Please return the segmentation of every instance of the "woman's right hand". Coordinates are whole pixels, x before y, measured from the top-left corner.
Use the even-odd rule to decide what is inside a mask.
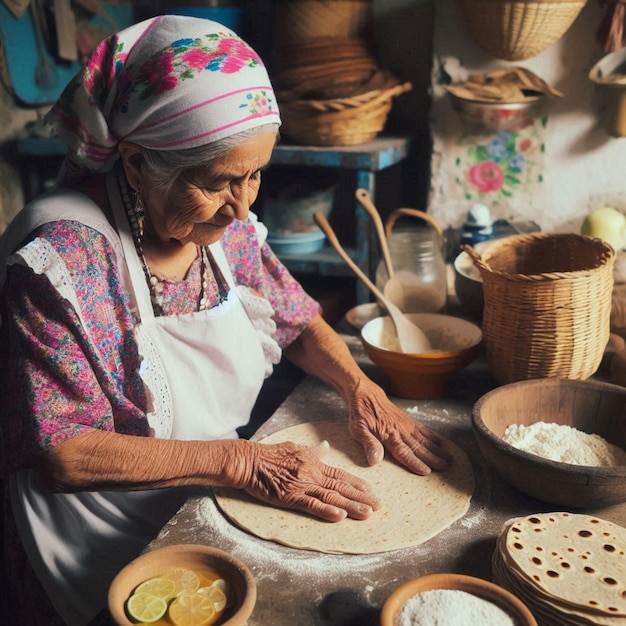
[[[251,496],[279,507],[299,510],[331,522],[340,521],[347,517],[359,520],[366,519],[381,506],[367,482],[343,470],[323,463],[322,459],[329,449],[326,442],[318,446],[304,446],[286,442],[269,445],[256,443],[248,447],[242,459],[238,459],[238,464],[243,461],[247,478],[241,486]]]
[[[322,459],[328,450],[328,445],[304,446],[289,442],[269,445],[242,439],[220,439],[208,441],[185,441],[133,436],[96,430],[91,430],[61,443],[41,455],[38,474],[44,489],[51,491],[73,492],[84,490],[137,490],[184,486],[211,486],[230,487],[244,490],[252,496],[278,507],[296,509],[331,522],[340,521],[345,518],[366,519],[381,506],[367,482],[340,469],[323,463]],[[129,464],[128,458],[138,461]]]

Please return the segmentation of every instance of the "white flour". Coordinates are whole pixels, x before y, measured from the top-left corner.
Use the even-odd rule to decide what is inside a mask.
[[[450,541],[449,535],[442,533],[424,544],[406,549],[369,555],[346,555],[328,554],[290,548],[276,543],[258,538],[234,526],[226,519],[217,506],[213,497],[206,497],[183,505],[195,509],[200,536],[190,538],[189,542],[208,543],[234,554],[248,565],[259,584],[284,580],[286,573],[294,585],[305,585],[309,593],[319,588],[319,596],[314,601],[322,601],[325,587],[352,587],[358,590],[366,602],[380,605],[385,598],[380,596],[382,580],[391,588],[404,581],[389,575],[397,568],[400,573],[407,562],[419,564],[430,558],[432,554],[444,552],[446,542]],[[206,533],[209,528],[212,539],[208,542]],[[275,594],[281,594],[282,590],[276,590]],[[420,571],[416,566],[415,575]]]
[[[405,412],[415,419],[423,422],[426,418],[430,422],[440,422],[451,423],[454,421],[454,417],[451,418],[450,411],[445,408],[441,408],[437,407],[437,403],[429,403],[428,401],[424,401],[422,409],[417,406],[407,408]],[[428,405],[433,404],[433,407]]]
[[[488,601],[463,591],[446,589],[435,589],[416,594],[403,605],[396,621],[396,626],[476,626],[481,624],[491,626],[515,626],[515,622],[503,609]]]
[[[425,352],[438,352],[455,351],[467,347],[467,340],[460,333],[454,333],[451,329],[443,328],[424,328],[423,331],[431,343],[432,349]],[[374,344],[382,349],[394,352],[401,352],[400,344],[397,335],[393,326],[389,328],[383,327],[380,336],[373,341]]]
[[[609,466],[626,465],[626,452],[597,435],[583,432],[569,426],[552,423],[538,422],[529,426],[519,425],[511,425],[507,427],[503,436],[503,440],[518,449],[535,454],[549,460],[584,466]]]

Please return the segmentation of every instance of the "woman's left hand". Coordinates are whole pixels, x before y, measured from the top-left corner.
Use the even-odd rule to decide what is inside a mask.
[[[363,446],[369,464],[374,465],[382,461],[385,449],[400,463],[415,473],[421,475],[426,475],[433,469],[439,470],[447,468],[451,457],[442,445],[442,439],[429,429],[412,418],[390,401],[382,389],[371,381],[363,379],[349,402],[349,427],[352,437]]]
[[[336,388],[347,402],[349,409],[349,426],[352,437],[362,445],[371,466],[383,461],[385,449],[400,463],[421,476],[430,473],[431,469],[444,469],[449,465],[450,456],[442,446],[442,439],[406,414],[389,400],[382,388],[366,377],[352,356],[346,342],[318,315],[293,343],[285,349],[285,356],[304,370]]]

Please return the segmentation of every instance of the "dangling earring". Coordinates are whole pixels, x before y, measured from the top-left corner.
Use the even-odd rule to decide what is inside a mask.
[[[136,190],[135,193],[134,218],[132,225],[133,228],[136,228],[136,232],[138,239],[142,239],[144,232],[145,208],[143,202],[140,191]]]

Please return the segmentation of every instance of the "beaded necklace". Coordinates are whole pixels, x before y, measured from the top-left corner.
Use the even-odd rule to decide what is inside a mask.
[[[137,203],[132,203],[131,194],[123,172],[117,170],[116,175],[121,196],[128,219],[135,248],[139,258],[149,287],[152,306],[156,315],[163,315],[163,284],[159,278],[152,273],[145,257],[141,240],[142,227],[141,222],[143,218],[142,211],[138,211]],[[206,295],[208,282],[208,268],[211,267],[215,273],[215,267],[207,246],[199,246],[200,264],[201,286],[197,310],[201,311],[207,308],[208,300]],[[218,280],[219,288],[219,295],[218,302],[223,302],[227,296],[222,281]]]

